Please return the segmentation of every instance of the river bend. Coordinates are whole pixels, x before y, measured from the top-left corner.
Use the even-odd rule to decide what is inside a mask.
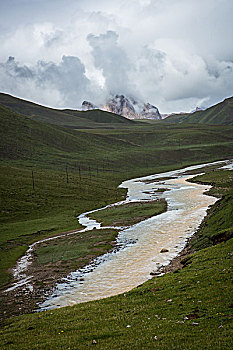
[[[60,283],[57,286],[53,294],[40,306],[40,310],[56,308],[103,298],[126,292],[139,285],[151,278],[151,272],[155,272],[163,265],[167,265],[184,247],[188,238],[194,234],[206,214],[208,208],[215,203],[216,198],[203,194],[211,187],[188,182],[193,176],[184,174],[188,171],[200,168],[205,165],[199,165],[183,169],[125,181],[119,187],[128,188],[127,200],[120,203],[135,201],[153,200],[157,198],[163,198],[167,201],[168,207],[166,212],[143,221],[130,227],[121,230],[116,240],[121,249],[104,255],[85,268],[72,273]],[[88,218],[88,213],[80,214],[79,220],[85,227],[85,231],[94,227],[100,228],[100,224]],[[163,248],[169,251],[165,253],[160,253]],[[158,190],[163,188],[164,192]]]

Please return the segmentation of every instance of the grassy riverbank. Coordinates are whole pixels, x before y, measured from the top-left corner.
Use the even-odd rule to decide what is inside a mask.
[[[219,126],[210,126],[206,127],[193,125],[176,125],[139,123],[133,122],[118,126],[106,121],[108,115],[104,114],[103,123],[96,124],[87,120],[85,129],[76,130],[63,125],[69,125],[68,117],[60,113],[52,111],[36,106],[36,109],[40,116],[49,112],[51,124],[44,124],[25,110],[25,115],[18,114],[23,110],[12,111],[8,108],[0,106],[0,180],[1,204],[0,221],[1,225],[0,236],[0,288],[6,286],[11,280],[10,269],[15,265],[16,261],[26,250],[28,245],[42,238],[61,232],[79,228],[76,216],[83,212],[116,202],[124,198],[126,191],[117,187],[122,181],[127,179],[175,169],[189,165],[212,161],[232,156],[232,141],[233,127]],[[53,125],[52,121],[57,121],[58,114],[63,126]],[[20,101],[15,99],[16,107]],[[21,107],[26,104],[21,101]]]
[[[54,234],[79,228],[76,216],[83,212],[125,199],[126,191],[117,187],[123,180],[171,170],[194,164],[204,163],[232,157],[232,144],[233,127],[227,126],[170,125],[161,123],[128,123],[118,126],[106,121],[106,113],[103,122],[98,124],[83,120],[79,123],[76,116],[72,116],[72,125],[63,113],[59,117],[59,126],[53,124],[58,115],[48,114],[50,125],[39,122],[36,116],[30,114],[28,119],[26,110],[14,112],[7,108],[0,106],[0,171],[1,210],[0,215],[1,228],[0,235],[0,280],[1,292],[11,281],[10,270],[27,249],[28,245],[40,239]],[[93,345],[101,349],[136,349],[141,348],[182,349],[183,344],[188,348],[216,348],[216,343],[222,350],[230,344],[228,340],[228,318],[218,319],[221,314],[229,316],[227,292],[229,288],[229,249],[228,241],[198,252],[198,258],[190,259],[190,264],[177,274],[170,274],[152,281],[124,296],[120,296],[101,301],[40,314],[26,315],[5,321],[1,329],[1,348],[6,349],[80,349],[90,346],[95,338],[97,344]],[[227,239],[232,226],[231,220],[226,216],[231,208],[230,189],[233,185],[225,186],[217,190],[218,195],[225,194],[224,199],[213,208],[215,217],[210,217],[203,228],[202,236],[197,239],[195,249],[211,246],[222,240],[210,238],[217,232],[227,231]],[[202,319],[197,326],[189,322],[181,323],[185,316],[195,313],[192,306],[197,304],[198,300],[204,305],[198,314]],[[61,252],[55,247],[41,249],[40,262],[43,267],[43,259],[61,258]],[[207,181],[213,183],[222,176],[215,171]],[[158,315],[158,323],[151,322],[153,315]],[[14,300],[19,300],[18,290]],[[38,113],[44,117],[44,109]],[[84,129],[73,129],[73,125]],[[199,293],[204,297],[197,300]],[[168,301],[177,297],[176,302]],[[200,283],[196,281],[197,272]],[[210,263],[213,269],[207,269]],[[182,276],[177,281],[175,276]],[[70,255],[75,253],[71,248]],[[155,342],[154,336],[159,337]]]
[[[53,290],[57,282],[70,273],[91,263],[95,258],[104,254],[112,250],[116,244],[116,237],[119,231],[112,229],[95,229],[91,231],[79,232],[68,234],[65,233],[58,235],[54,239],[43,242],[37,244],[32,254],[32,263],[27,267],[26,276],[30,278],[30,283],[33,288],[33,292],[25,293],[25,288],[19,288],[15,291],[11,291],[6,294],[2,294],[0,302],[0,319],[14,315],[29,313],[36,309],[38,304],[46,299],[46,295]],[[143,220],[152,216],[157,215],[166,210],[166,202],[163,200],[150,202],[129,204],[118,207],[110,207],[108,213],[112,220],[108,220],[107,224],[112,225],[117,221],[119,225],[129,225]],[[106,217],[106,210],[103,210],[102,217]]]
[[[117,206],[112,206],[103,210],[98,211],[90,214],[89,217],[98,221],[102,223],[103,226],[127,226],[135,224],[141,221],[156,215],[160,214],[166,210],[167,206],[165,200],[159,200],[144,202],[139,202],[129,203]]]
[[[213,171],[207,174],[195,177],[193,181],[199,182],[205,184],[210,184],[213,186],[208,193],[218,198],[222,198],[209,210],[209,214],[208,218],[204,220],[198,232],[198,233],[192,241],[191,245],[193,249],[197,250],[217,244],[228,240],[233,237],[233,171],[227,170],[219,170],[217,171]]]
[[[212,241],[211,246],[204,248],[206,244],[203,240],[204,236],[210,238],[223,230],[232,230],[232,223],[227,214],[232,209],[232,171],[214,171],[197,179],[201,182],[215,184],[215,190],[219,195],[224,194],[223,199],[216,203],[210,211],[199,232],[192,241],[199,245],[197,252],[185,259],[183,269],[153,279],[128,293],[107,299],[46,312],[38,314],[26,315],[5,321],[0,333],[2,341],[2,349],[83,349],[93,346],[99,349],[221,349],[230,349],[232,345],[232,307],[231,288],[232,266],[232,246],[233,240],[227,236],[221,243],[216,244]],[[231,199],[226,206],[225,200],[227,197]],[[219,220],[220,216],[227,220]]]
[[[35,190],[33,192],[32,183],[32,176],[31,169],[25,166],[21,167],[9,165],[7,166],[0,166],[0,187],[2,198],[0,219],[1,223],[0,240],[0,286],[7,284],[10,280],[11,276],[8,269],[14,266],[16,259],[26,251],[28,245],[45,237],[62,232],[81,228],[76,217],[83,212],[89,210],[103,206],[121,200],[127,190],[117,188],[117,179],[113,176],[109,177],[100,173],[98,177],[90,177],[88,173],[82,174],[81,181],[79,174],[74,172],[69,174],[68,184],[67,182],[66,173],[57,170],[43,169],[34,171]]]
[[[25,277],[30,277],[30,284],[34,288],[29,294],[24,288],[20,288],[1,295],[0,304],[0,320],[13,315],[17,315],[31,312],[37,308],[39,303],[45,300],[47,293],[51,293],[57,282],[70,273],[91,263],[95,258],[112,250],[116,244],[116,237],[119,231],[112,229],[103,229],[99,230],[94,230],[90,231],[73,233],[69,235],[62,234],[53,239],[37,244],[32,254],[32,263],[28,266]]]
[[[85,349],[94,345],[98,349],[219,349],[230,349],[232,345],[231,328],[232,307],[230,273],[231,266],[230,261],[232,250],[232,241],[208,248],[195,254],[190,265],[179,272],[166,275],[152,280],[126,294],[107,299],[43,313],[23,316],[7,321],[0,331],[2,342],[2,349],[74,349]]]
[[[35,251],[35,264],[38,268],[42,268],[48,264],[55,263],[59,262],[62,266],[64,262],[65,263],[72,264],[73,268],[76,269],[84,266],[99,255],[104,254],[114,246],[115,238],[118,233],[118,230],[106,229],[96,230],[82,232],[68,236],[62,236],[54,240],[39,244]]]

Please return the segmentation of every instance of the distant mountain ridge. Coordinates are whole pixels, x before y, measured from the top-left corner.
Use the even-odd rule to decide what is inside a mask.
[[[91,110],[87,109],[84,111],[77,110],[63,109],[64,110],[50,108],[6,94],[0,92],[0,104],[4,106],[33,120],[51,124],[63,126],[71,128],[77,128],[81,129],[90,128],[96,128],[101,127],[101,124],[109,124],[113,125],[126,124],[131,124],[135,122],[123,117],[115,114],[93,108]]]
[[[135,123],[134,119],[142,119],[161,120],[162,117],[156,107],[148,103],[140,103],[121,95],[117,95],[109,100],[101,109],[90,102],[86,101],[83,102],[83,111],[67,109],[56,109],[50,108],[3,93],[0,93],[0,104],[11,109],[17,113],[19,113],[33,120],[65,127],[82,129],[95,128],[102,128],[102,126],[108,124],[112,127],[128,124]],[[233,96],[215,105],[204,110],[199,110],[189,113],[172,114],[163,118],[162,123],[188,124],[233,125]]]
[[[230,97],[219,103],[204,110],[198,110],[190,113],[178,114],[174,114],[167,117],[163,122],[171,123],[175,123],[184,124],[182,123],[192,124],[227,125],[233,125],[233,97]]]
[[[107,111],[112,113],[117,114],[129,119],[146,119],[161,120],[162,117],[157,107],[148,103],[143,103],[137,101],[131,97],[127,97],[123,95],[116,95],[109,99],[105,104],[98,107],[88,101],[84,101],[82,104],[82,110],[84,111],[96,109],[98,108],[104,111]]]

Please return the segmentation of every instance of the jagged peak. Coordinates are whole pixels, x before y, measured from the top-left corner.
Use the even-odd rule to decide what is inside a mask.
[[[128,97],[122,94],[116,94],[115,96],[113,95],[109,98],[105,104],[99,107],[101,109],[107,111],[123,116],[129,119],[162,119],[160,114],[158,108],[148,102],[144,103],[140,101],[136,101],[134,97]],[[84,101],[82,105],[82,110],[86,110],[99,108],[95,106],[90,102]]]
[[[85,111],[90,110],[97,109],[99,108],[90,102],[88,101],[83,101],[82,106],[82,110]]]

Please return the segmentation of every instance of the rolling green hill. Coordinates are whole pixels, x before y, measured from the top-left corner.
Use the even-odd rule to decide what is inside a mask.
[[[97,110],[85,112],[88,118],[84,120],[85,124],[92,127],[79,130],[69,127],[34,120],[24,115],[29,113],[27,108],[38,108],[42,120],[45,112],[50,114],[45,116],[46,120],[52,120],[50,116],[54,117],[61,112],[36,105],[29,102],[14,98],[8,95],[0,94],[4,98],[11,101],[14,108],[19,107],[23,111],[23,115],[10,108],[3,106],[0,102],[0,158],[6,160],[14,160],[22,163],[26,161],[28,165],[60,169],[67,165],[74,169],[77,163],[82,163],[85,168],[102,166],[103,162],[108,162],[108,169],[115,172],[123,172],[137,175],[140,168],[144,168],[144,172],[150,172],[156,166],[168,166],[175,163],[180,165],[189,163],[191,159],[196,162],[219,158],[232,154],[233,127],[225,126],[209,126],[203,130],[202,125],[177,125],[140,123],[136,123],[120,116],[115,116],[110,113]],[[78,112],[69,110],[64,115],[75,119]],[[111,124],[111,121],[116,117],[125,123]],[[104,120],[106,123],[96,123],[92,119]]]
[[[233,125],[233,97],[226,99],[222,102],[215,105],[203,111],[198,111],[191,114],[187,113],[188,114],[180,114],[172,115],[164,120],[164,122],[173,123],[186,123],[216,125]]]
[[[133,124],[134,122],[128,119],[118,115],[111,113],[103,111],[97,110],[90,111],[66,110],[62,110],[54,109],[46,107],[21,99],[12,96],[4,93],[0,93],[0,104],[13,110],[18,113],[22,114],[34,120],[57,125],[76,128],[96,128],[101,127],[101,123],[102,124],[110,123],[112,127],[114,123],[115,124]]]
[[[69,110],[63,110],[64,113],[74,116],[81,116],[84,118],[94,122],[97,123],[124,124],[131,124],[129,125],[135,124],[135,122],[122,116],[108,112],[97,109],[93,110],[85,111]]]
[[[24,254],[30,244],[40,239],[59,233],[81,228],[76,218],[80,213],[122,200],[127,191],[118,188],[119,183],[126,179],[175,169],[194,164],[229,158],[233,157],[233,126],[229,125],[178,124],[156,123],[136,123],[110,113],[99,111],[80,112],[69,110],[59,111],[44,107],[0,93],[0,193],[1,197],[0,224],[0,294],[12,280],[10,270],[15,264],[17,259]],[[197,180],[218,185],[215,192],[226,197],[214,207],[201,230],[197,240],[193,243],[195,250],[208,246],[186,260],[184,269],[150,281],[124,295],[40,314],[24,315],[4,321],[0,329],[2,349],[52,349],[59,348],[82,349],[93,345],[101,349],[124,349],[153,348],[169,349],[175,348],[212,349],[218,343],[222,349],[230,345],[230,278],[230,241],[211,248],[212,244],[232,236],[232,176],[230,171],[215,171]],[[22,314],[31,310],[28,295],[21,301],[19,294],[9,301],[3,292],[0,299],[0,313],[5,317]],[[78,237],[74,244],[64,244],[72,255],[77,247],[84,249]],[[99,237],[101,245],[92,249],[103,249],[103,239]],[[43,290],[45,279],[37,281]],[[91,234],[96,240],[98,235],[95,229]],[[230,106],[218,109],[219,115]],[[85,244],[90,244],[88,236],[83,238]],[[64,265],[56,265],[59,270]],[[80,119],[79,114],[86,117]]]
[[[76,130],[33,120],[0,104],[0,179],[1,205],[0,220],[1,224],[0,241],[3,240],[0,252],[3,256],[3,276],[1,284],[9,280],[7,269],[14,265],[15,261],[25,250],[27,245],[37,238],[66,230],[75,229],[77,225],[76,216],[82,212],[122,199],[122,191],[116,188],[120,182],[128,178],[151,174],[181,167],[191,164],[217,160],[232,157],[233,141],[233,127],[227,126],[211,126],[204,128],[199,125],[141,124],[132,123],[128,124],[119,124],[119,129],[109,127],[110,123],[106,123],[104,128]],[[32,169],[35,177],[35,191],[32,187]],[[15,246],[11,248],[13,239]]]
[[[0,158],[7,159],[19,159],[36,160],[40,159],[44,162],[47,156],[61,156],[62,152],[77,153],[79,154],[84,153],[94,152],[98,153],[99,150],[106,149],[113,150],[125,145],[128,141],[122,141],[115,139],[110,139],[106,136],[86,134],[80,131],[68,129],[60,126],[42,123],[26,117],[0,104],[0,136],[1,140],[0,147]],[[127,147],[131,147],[129,143]]]

